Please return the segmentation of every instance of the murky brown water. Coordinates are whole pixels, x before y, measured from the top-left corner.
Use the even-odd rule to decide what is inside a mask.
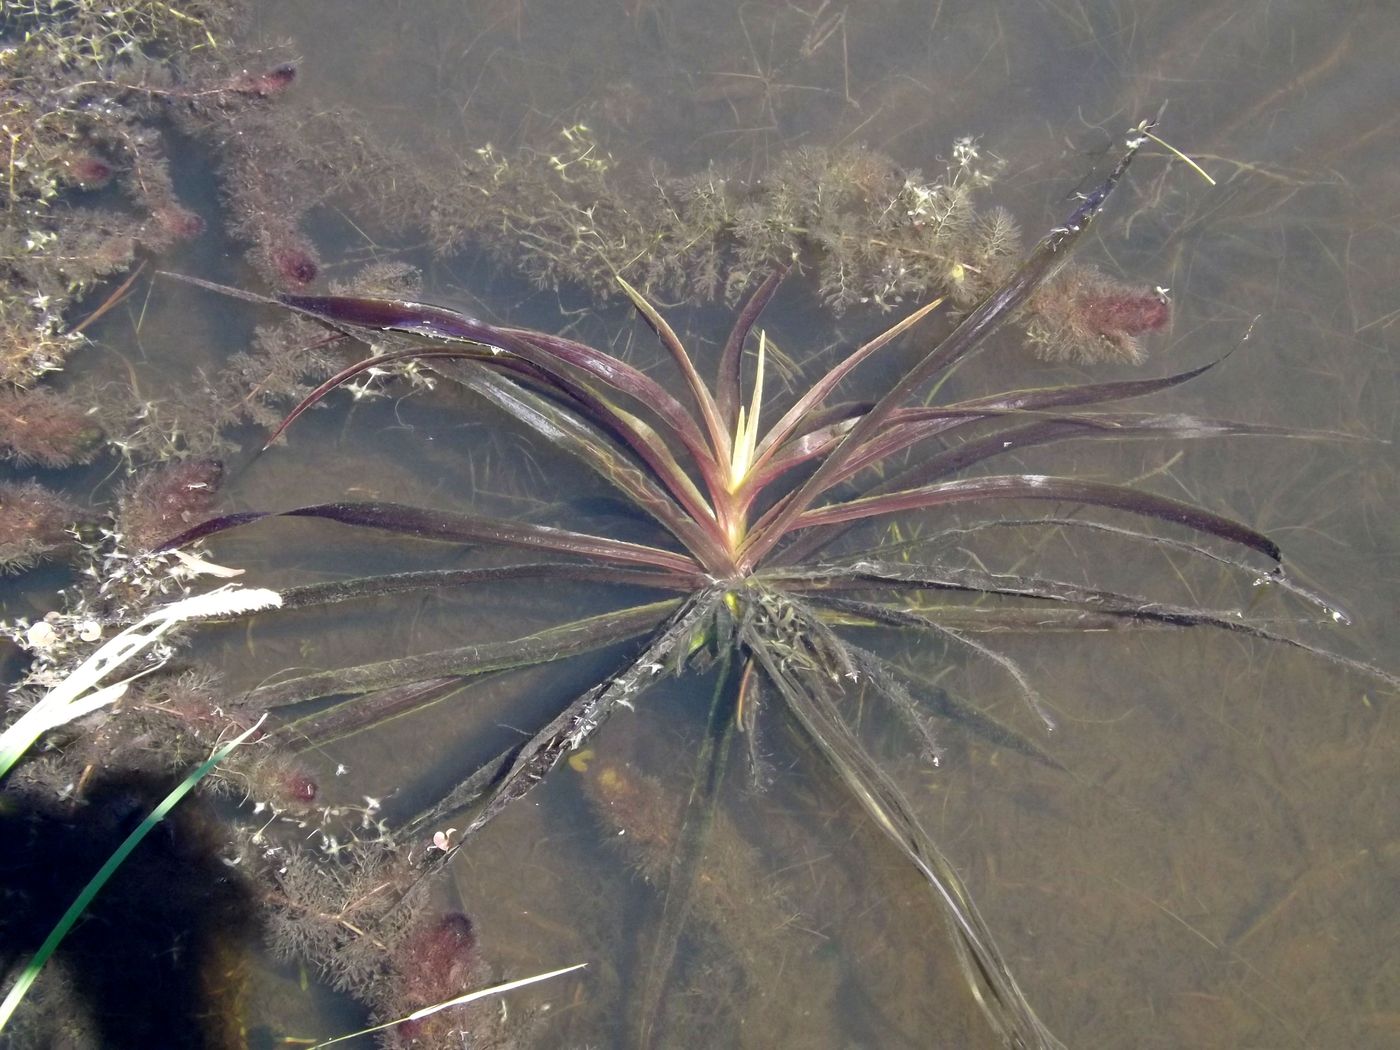
[[[1315,634],[1326,646],[1394,669],[1400,662],[1396,437],[1400,177],[1395,166],[1398,16],[1386,3],[1332,9],[1301,2],[988,5],[898,2],[784,4],[639,0],[356,3],[258,5],[257,32],[297,41],[304,95],[357,108],[371,128],[436,165],[480,146],[544,142],[558,127],[587,122],[620,163],[695,171],[714,158],[752,175],[790,148],[864,142],[911,168],[940,170],[956,136],[973,134],[1007,166],[984,200],[1007,205],[1032,239],[1067,213],[1067,196],[1115,135],[1168,102],[1160,134],[1198,159],[1220,182],[1212,189],[1161,151],[1149,149],[1081,252],[1115,274],[1171,289],[1175,319],[1145,368],[1158,375],[1222,356],[1259,316],[1249,341],[1213,372],[1155,403],[1204,415],[1342,431],[1364,442],[1299,442],[1272,438],[1056,447],[1023,456],[1025,469],[1141,483],[1247,521],[1281,541],[1289,567],[1343,602],[1356,626]],[[1369,681],[1302,653],[1206,631],[1013,638],[1002,647],[1030,671],[1062,725],[1044,744],[1065,773],[948,728],[945,763],[930,771],[896,743],[881,751],[964,876],[1040,1016],[1071,1047],[1386,1047],[1400,1038],[1400,822],[1393,789],[1400,734],[1389,699]],[[774,787],[757,796],[732,777],[717,867],[746,875],[752,894],[716,901],[676,999],[677,1046],[989,1046],[920,884],[823,775],[820,761],[773,731]],[[666,791],[683,792],[712,682],[665,685],[599,735],[586,771],[567,769],[479,837],[440,892],[473,914],[491,960],[517,974],[588,960],[588,977],[555,996],[539,1045],[609,1045],[636,984],[639,933],[655,903],[585,801],[602,775],[665,776]],[[267,508],[354,495],[553,520],[606,494],[561,458],[499,433],[447,394],[316,412],[284,447],[234,478],[226,505]],[[329,746],[312,757],[331,802],[375,795],[408,806],[488,754],[510,726],[535,724],[610,664],[602,657],[479,686],[460,701]],[[348,613],[343,621],[294,616],[212,636],[223,663],[246,685],[279,670],[498,638],[605,607],[609,598],[585,587],[549,587]],[[347,260],[398,253],[425,265],[429,297],[544,330],[573,325],[595,342],[635,339],[637,360],[657,361],[615,303],[589,317],[576,289],[541,296],[507,268],[469,252],[435,261],[417,246],[376,243],[372,207],[322,218]],[[1163,556],[1085,533],[1024,551],[1025,536],[987,548],[1009,565],[1028,553],[1109,586],[1228,606],[1232,586]],[[323,578],[370,565],[438,565],[303,523],[280,523],[218,541],[220,559],[249,568],[250,582]],[[1035,725],[997,669],[889,636],[873,641],[1032,734]],[[768,334],[794,355],[880,328],[872,312],[832,318],[796,280],[776,306]],[[967,391],[1038,385],[1076,373],[1032,362],[1009,337],[955,379]],[[281,996],[251,1010],[270,1029],[301,1035],[315,1022]],[[713,347],[725,334],[722,309],[679,307],[672,320]],[[156,384],[165,350],[159,297],[141,339]],[[733,964],[770,975],[760,995],[741,994]]]

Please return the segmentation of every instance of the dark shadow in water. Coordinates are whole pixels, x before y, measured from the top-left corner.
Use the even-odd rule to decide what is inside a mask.
[[[116,1050],[170,1046],[210,1050],[244,1045],[240,1007],[250,938],[257,928],[249,892],[220,855],[222,841],[207,806],[188,800],[154,828],[119,869],[61,945],[36,987],[36,1000],[21,1007],[18,1024],[30,1017],[23,1045],[71,1045],[56,1029],[71,1025],[76,1015],[91,1032],[78,1043]],[[8,844],[0,858],[0,893],[5,901],[0,927],[5,964],[12,965],[35,950],[96,870],[174,786],[174,779],[129,771],[102,779],[86,789],[80,802],[10,795],[0,816],[0,839]]]

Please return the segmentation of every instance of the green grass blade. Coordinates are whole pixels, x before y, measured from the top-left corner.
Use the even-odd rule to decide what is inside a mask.
[[[131,853],[154,827],[218,764],[259,729],[262,719],[219,748],[164,798],[114,852],[78,895],[22,971],[0,1007],[0,1032],[4,1028],[38,976],[42,968],[88,906]]]

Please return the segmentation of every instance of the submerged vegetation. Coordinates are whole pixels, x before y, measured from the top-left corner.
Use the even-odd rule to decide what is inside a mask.
[[[948,918],[965,979],[1006,1044],[1035,1048],[1059,1045],[1034,1014],[956,871],[921,826],[907,797],[861,743],[842,701],[856,683],[878,694],[936,764],[939,753],[928,704],[895,666],[842,636],[844,626],[887,626],[926,634],[1000,667],[1049,730],[1055,723],[1024,670],[974,634],[1025,629],[1215,628],[1303,648],[1363,672],[1389,677],[1227,610],[1181,605],[1028,572],[1000,573],[877,549],[827,559],[831,541],[853,525],[963,504],[982,511],[972,530],[1005,524],[994,510],[1006,501],[1108,508],[1222,540],[1238,554],[1114,526],[1118,534],[1225,565],[1258,585],[1285,589],[1325,618],[1346,615],[1284,574],[1278,544],[1255,529],[1201,507],[1112,483],[1030,474],[967,474],[1006,452],[1063,440],[1177,439],[1236,434],[1301,436],[1285,428],[1099,407],[1168,390],[1207,372],[1209,365],[1161,378],[1018,390],[943,403],[918,401],[931,384],[987,345],[988,337],[1054,278],[1150,133],[1146,122],[1132,133],[1115,167],[1006,279],[963,316],[950,333],[873,402],[832,403],[838,387],[853,371],[942,305],[934,300],[846,355],[765,427],[766,334],[756,326],[783,275],[771,273],[743,305],[709,384],[661,313],[622,277],[618,282],[684,379],[683,399],[621,359],[561,336],[491,325],[452,310],[404,299],[284,294],[271,299],[193,281],[246,299],[274,304],[375,345],[377,353],[344,368],[306,396],[273,436],[331,391],[373,371],[424,367],[470,391],[591,469],[670,535],[665,546],[621,540],[606,535],[383,502],[335,502],[280,512],[437,543],[501,546],[566,559],[357,578],[284,589],[283,608],[299,608],[429,589],[466,588],[496,580],[587,580],[674,595],[569,622],[509,642],[478,644],[288,678],[251,690],[247,710],[285,710],[326,696],[339,698],[330,710],[301,715],[290,724],[309,740],[380,722],[441,699],[469,677],[576,656],[637,639],[627,661],[397,830],[447,858],[587,741],[617,708],[637,706],[653,683],[696,664],[719,663],[721,680],[692,795],[666,878],[667,904],[633,1018],[634,1039],[649,1045],[663,1019],[666,982],[713,819],[710,810],[737,731],[751,739],[760,710],[775,706],[929,884]],[[244,511],[195,525],[163,545],[176,550],[268,515]],[[1139,316],[1103,289],[1079,305],[1100,326]],[[958,439],[935,452],[905,453],[933,437]]]
[[[119,766],[168,774],[272,713],[268,732],[209,778],[242,815],[210,853],[247,874],[270,941],[284,956],[308,961],[385,1023],[501,977],[482,953],[470,897],[443,905],[440,875],[483,828],[568,760],[606,832],[662,901],[632,967],[625,1027],[636,1046],[672,1042],[726,996],[774,1007],[841,987],[842,969],[791,936],[799,910],[717,803],[733,752],[742,745],[755,790],[774,781],[762,735],[782,726],[920,878],[948,922],[956,967],[986,1023],[1007,1046],[1056,1047],[952,863],[875,732],[894,724],[927,768],[944,760],[941,720],[1065,774],[1035,735],[927,680],[927,662],[895,660],[863,637],[880,630],[1000,677],[1045,732],[1056,724],[1036,674],[1001,645],[1010,633],[1213,630],[1300,652],[1394,687],[1394,676],[1319,644],[1303,625],[1345,623],[1340,607],[1286,572],[1274,537],[1192,501],[1084,476],[1023,473],[1019,452],[1056,443],[1172,442],[1211,437],[1348,440],[1347,436],[1131,407],[1210,373],[1219,361],[1162,376],[959,393],[973,358],[1006,349],[993,335],[1010,325],[1042,360],[1137,363],[1144,338],[1170,322],[1167,292],[1126,283],[1070,257],[1152,130],[1140,124],[1054,228],[1026,252],[1009,212],[979,204],[1000,166],[975,139],[962,137],[929,176],[859,146],[793,148],[748,177],[716,164],[687,176],[615,161],[590,123],[562,119],[544,142],[477,147],[439,170],[377,143],[349,114],[323,109],[301,122],[285,112],[297,75],[288,50],[239,51],[237,4],[92,3],[8,4],[0,18],[0,123],[8,137],[0,301],[0,457],[0,572],[17,573],[49,558],[86,566],[63,611],[0,625],[29,654],[10,719],[56,745],[15,765],[4,798],[84,799],[92,776]],[[69,725],[34,702],[110,635],[142,625],[163,596],[230,574],[203,541],[275,517],[376,532],[414,558],[420,544],[518,552],[521,559],[277,587],[288,612],[431,591],[472,596],[498,582],[540,589],[582,581],[623,598],[586,617],[560,603],[556,624],[518,637],[274,677],[239,693],[163,645],[121,695],[99,693],[103,713]],[[625,510],[619,531],[349,498],[276,512],[219,513],[220,462],[240,425],[285,429],[338,388],[367,394],[406,386],[468,392],[532,441],[590,468]],[[93,309],[83,298],[145,256],[204,235],[206,222],[179,197],[172,142],[207,150],[231,233],[271,295],[181,278],[278,311],[249,348],[157,397],[52,380],[136,274]],[[625,298],[655,335],[681,385],[566,335],[495,324],[419,300],[411,267],[379,261],[313,295],[324,268],[308,221],[319,205],[356,195],[371,202],[369,227],[407,231],[443,259],[470,245],[542,287]],[[328,801],[312,760],[333,740],[442,704],[469,684],[574,658],[611,668],[466,776],[399,807]],[[604,754],[594,735],[618,707],[651,707],[648,690],[688,670],[709,672],[714,698],[688,794]],[[856,318],[924,304],[806,379],[759,323],[792,269],[809,276],[811,298]],[[473,1005],[385,1029],[384,1046],[437,1046],[468,1032],[478,1047],[526,1044],[543,1012]],[[1231,577],[1245,599],[1168,599],[1127,584],[1096,551],[1151,551]],[[715,362],[691,353],[668,322],[663,300],[728,302],[738,314]],[[127,473],[104,509],[60,493],[49,473],[116,453]],[[685,972],[683,941],[698,923],[725,944],[699,972]],[[987,567],[965,541],[1015,534],[1019,551],[1010,568]],[[1082,539],[1074,566],[1038,564],[1037,536]],[[903,352],[934,344],[883,385],[862,365]],[[788,1035],[821,1034],[823,1016],[806,1013]],[[842,23],[828,19],[803,48],[830,43]]]

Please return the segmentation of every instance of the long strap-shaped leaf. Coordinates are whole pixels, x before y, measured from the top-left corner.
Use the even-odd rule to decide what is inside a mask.
[[[578,387],[569,372],[571,368],[631,397],[654,413],[666,430],[690,450],[700,468],[713,473],[713,458],[695,422],[675,397],[649,376],[624,361],[575,341],[541,332],[492,325],[449,308],[406,300],[363,296],[319,296],[285,295],[270,297],[180,274],[162,273],[177,280],[246,301],[289,309],[339,330],[401,333],[439,341],[485,348],[488,354],[507,354],[534,368],[538,377],[562,387]],[[278,429],[279,434],[301,411],[352,376],[369,367],[422,357],[480,357],[478,350],[454,350],[428,347],[382,355],[356,364],[322,384]],[[499,367],[510,367],[509,362],[498,361]]]
[[[909,413],[918,413],[927,418],[944,420],[962,425],[973,425],[985,419],[1024,412],[1039,412],[1054,408],[1082,407],[1142,397],[1189,382],[1220,364],[1228,357],[1228,353],[1219,359],[1180,373],[1143,380],[1114,381],[1106,383],[1076,384],[1021,390],[965,400],[933,408],[899,410],[899,418],[910,418]],[[807,421],[807,434],[845,420],[853,420],[868,412],[873,405],[843,406],[835,416]],[[887,488],[909,487],[905,485],[891,485]]]
[[[1049,476],[1026,474],[962,479],[825,506],[806,512],[795,522],[798,528],[866,519],[887,514],[987,500],[1046,500],[1102,506],[1146,517],[1173,522],[1244,545],[1280,563],[1281,551],[1272,539],[1245,524],[1185,502],[1118,485]]]
[[[471,676],[449,676],[396,685],[363,693],[331,704],[319,710],[283,722],[274,732],[277,742],[289,744],[295,754],[315,751],[359,733],[371,730],[397,719],[419,713],[466,691],[469,686],[508,672],[504,671],[487,671]]]
[[[656,1046],[657,1027],[663,1015],[679,948],[689,918],[705,860],[734,735],[738,677],[732,674],[726,652],[714,689],[706,733],[695,762],[691,785],[679,827],[674,830],[675,845],[671,855],[660,914],[657,918],[634,1008],[636,1046],[643,1047]]]
[[[441,348],[424,347],[379,354],[359,360],[343,368],[324,380],[303,397],[279,423],[266,438],[260,452],[267,452],[302,415],[332,392],[364,373],[390,365],[436,358],[454,359],[468,357],[489,356],[490,350],[482,348]]]
[[[890,554],[960,541],[971,534],[990,529],[1061,528],[1098,532],[1211,561],[1247,575],[1255,587],[1275,587],[1297,596],[1317,608],[1329,619],[1344,626],[1350,626],[1354,621],[1350,613],[1332,598],[1314,587],[1307,586],[1275,569],[1265,572],[1255,565],[1221,551],[1214,550],[1180,539],[1166,537],[1080,517],[1051,517],[995,519],[957,527],[895,544],[884,545],[868,554],[871,559],[887,559]]]
[[[653,547],[553,527],[415,507],[385,502],[319,504],[280,512],[240,512],[209,519],[161,543],[159,550],[177,549],[195,541],[273,516],[321,518],[352,526],[365,527],[442,542],[477,543],[543,550],[615,563],[645,565],[694,578],[701,572],[699,566],[686,556]]]
[[[372,528],[430,540],[454,542],[482,542],[492,544],[553,550],[601,560],[650,565],[678,572],[694,574],[696,567],[692,559],[653,547],[546,526],[435,510],[385,502],[338,502],[299,508],[283,512],[283,516],[322,518],[347,525]]]
[[[882,492],[909,488],[943,478],[999,454],[1071,438],[1092,439],[1172,438],[1190,440],[1228,436],[1259,436],[1330,441],[1358,439],[1338,432],[1310,432],[1283,426],[1198,417],[1182,413],[1117,413],[1097,412],[1043,417],[1039,420],[966,441],[961,445],[924,458],[898,477],[898,484],[880,485]],[[953,428],[963,426],[963,421],[950,422],[939,410],[909,410],[909,422],[893,421],[893,425],[852,457],[838,482],[934,435],[947,435]]]
[[[325,380],[301,400],[266,439],[264,452],[307,410],[350,379],[373,369],[404,361],[429,361],[434,369],[487,398],[558,445],[580,457],[680,537],[687,538],[693,549],[707,550],[711,557],[721,549],[713,512],[662,441],[643,420],[616,407],[565,373],[549,373],[511,354],[494,359],[486,348],[425,348],[379,354],[353,363]],[[499,377],[488,379],[492,371],[512,372],[541,385],[566,401],[569,407],[613,435],[651,469],[685,510],[678,510],[664,492],[622,458],[610,442],[601,441],[563,407],[554,404],[516,384],[519,394],[508,394],[510,381]],[[715,466],[699,458],[700,469],[707,478],[719,479]],[[534,411],[525,411],[521,404],[531,398]]]
[[[697,436],[692,422],[677,400],[658,383],[627,363],[576,342],[529,331],[492,325],[455,310],[431,304],[403,300],[357,296],[324,296],[278,295],[275,302],[328,324],[368,330],[402,332],[437,340],[474,343],[510,353],[550,373],[558,374],[561,365],[571,366],[653,408],[687,445]]]
[[[546,579],[550,581],[578,581],[686,592],[695,589],[695,576],[629,569],[613,565],[603,566],[563,562],[543,562],[467,569],[414,571],[330,581],[286,588],[281,591],[283,610],[321,606],[351,600],[360,600],[435,589],[460,588],[524,579]]]
[[[400,683],[426,682],[431,679],[469,676],[542,664],[589,652],[633,638],[656,627],[679,603],[679,598],[592,616],[510,640],[483,643],[303,675],[296,678],[259,687],[249,694],[249,702],[264,711],[326,696],[370,693]]]
[[[1004,654],[966,636],[957,630],[933,616],[912,617],[900,625],[920,627],[927,631],[938,635],[998,666],[1012,679],[1025,702],[1041,721],[1047,731],[1053,731],[1058,725],[1044,700],[1027,675],[1017,662]],[[852,609],[859,603],[847,602],[824,594],[828,605],[834,608]]]
[[[718,406],[676,333],[661,315],[640,292],[617,274],[614,278],[640,314],[670,353],[687,384],[698,407],[709,437],[713,458],[719,462],[729,462],[732,451],[732,438],[721,417]]]
[[[591,377],[628,396],[655,413],[699,462],[708,454],[705,439],[694,419],[668,390],[645,373],[618,358],[582,343],[549,333],[523,329],[505,328],[505,332],[522,338],[557,356],[562,362],[573,365]]]
[[[871,452],[885,435],[877,435],[853,456],[834,483],[847,478],[861,467],[927,436],[951,434],[963,426],[972,426],[990,418],[1062,407],[1079,407],[1145,396],[1189,382],[1224,361],[1228,353],[1217,360],[1180,373],[1158,378],[1028,389],[972,399],[929,409],[903,409],[891,414],[891,428],[906,419],[927,418],[927,432],[910,435],[911,440],[895,443],[890,450]],[[811,432],[788,444],[754,478],[753,485],[767,484],[783,472],[819,455],[825,454],[854,424],[839,426],[833,419],[821,433]],[[814,554],[846,530],[837,526],[821,530],[808,530],[769,558],[769,564],[795,564],[810,561]],[[921,473],[918,463],[904,473],[888,479],[861,494],[874,495],[927,483],[939,475]],[[755,528],[765,528],[766,522],[761,520]]]
[[[950,629],[966,633],[986,633],[1004,635],[1014,633],[1036,634],[1060,632],[1103,632],[1137,630],[1168,630],[1182,626],[1176,622],[1147,620],[1120,614],[1104,613],[1077,608],[1050,608],[1038,606],[1004,608],[973,604],[933,603],[921,599],[917,606],[891,606],[903,610],[917,610]],[[866,628],[885,624],[855,607],[823,593],[808,598],[817,606],[823,621],[834,626]]]
[[[740,310],[723,349],[718,366],[715,393],[717,409],[726,428],[732,433],[736,428],[738,412],[741,402],[741,367],[743,347],[752,328],[775,293],[788,270],[788,266],[780,266],[767,276]]]
[[[718,534],[714,511],[678,462],[667,444],[645,420],[608,400],[589,387],[562,375],[543,375],[531,366],[521,373],[522,380],[538,382],[548,394],[565,402],[559,410],[574,412],[588,424],[597,427],[646,465],[684,510],[689,521],[667,506],[657,504],[651,512],[672,530],[705,529]],[[493,372],[509,371],[500,366],[507,363],[472,357],[443,365],[434,357],[432,368],[456,382],[485,396],[504,409],[500,399],[482,392],[480,370],[487,367]],[[581,450],[552,432],[545,435],[575,455],[592,462],[611,462],[617,459],[616,447],[606,450]],[[655,494],[628,486],[629,477],[618,478],[611,471],[605,476],[631,498],[656,503]],[[720,474],[714,464],[703,458],[696,458],[697,468],[711,488],[720,483]]]
[[[848,457],[882,429],[890,413],[908,401],[910,397],[936,375],[952,366],[1004,323],[1047,280],[1057,272],[1124,174],[1140,147],[1147,141],[1144,133],[1152,125],[1144,122],[1127,140],[1125,152],[1107,178],[1086,196],[1064,225],[1051,231],[1010,279],[978,305],[934,350],[904,376],[858,423],[809,478],[782,506],[767,526],[750,533],[743,555],[744,565],[757,565],[841,472]]]
[[[1144,597],[1074,584],[1038,576],[991,572],[966,567],[863,559],[848,564],[768,569],[759,574],[763,582],[805,592],[810,601],[821,601],[825,590],[875,585],[909,589],[928,589],[1040,599],[1077,605],[1099,612],[1162,619],[1185,615],[1194,622],[1203,614],[1199,610],[1163,604]],[[1232,617],[1231,623],[1244,623],[1237,617]]]
[[[762,464],[779,449],[851,372],[873,354],[910,329],[943,303],[940,297],[920,308],[885,330],[842,359],[808,390],[765,435],[757,446],[755,464]]]
[[[1394,686],[1400,686],[1400,678],[1371,664],[1345,656],[1251,622],[1235,610],[1212,610],[1157,601],[1146,597],[1086,587],[1044,577],[994,573],[970,568],[920,565],[916,563],[861,561],[848,566],[802,567],[765,571],[763,579],[800,591],[813,603],[867,617],[873,622],[901,626],[921,626],[930,614],[926,609],[859,603],[826,592],[832,588],[868,586],[957,591],[1047,601],[1069,606],[1099,617],[1159,624],[1168,627],[1208,627],[1249,636],[1295,648]],[[1090,620],[1083,629],[1101,629]],[[1018,618],[1025,610],[1006,610]],[[1053,626],[1079,626],[1058,621]]]
[[[1196,439],[1227,436],[1262,436],[1325,441],[1361,441],[1366,439],[1340,432],[1308,431],[1282,426],[1198,417],[1180,413],[1115,413],[1098,412],[1067,415],[1039,415],[1038,420],[968,440],[958,446],[921,458],[914,466],[862,493],[870,496],[918,486],[949,475],[995,455],[1068,438],[1163,438]],[[903,409],[891,415],[889,427],[854,454],[833,484],[843,481],[899,452],[934,436],[946,437],[966,426],[994,420],[1004,427],[1014,419],[1037,419],[1037,413],[1020,410],[969,410],[953,408]],[[788,444],[757,473],[751,476],[744,490],[760,491],[783,473],[828,452],[854,424],[848,420],[805,434]],[[789,547],[782,548],[771,558],[786,563],[808,560],[817,548],[804,543],[799,555],[788,554]]]
[[[940,717],[959,724],[968,731],[997,747],[1011,750],[1057,771],[1066,772],[1066,767],[1029,737],[935,684],[903,667],[897,669],[878,654],[846,642],[846,646],[856,661],[861,674],[876,686],[879,692],[895,705],[896,710],[920,739],[925,741],[926,757],[937,759],[940,754],[937,740],[923,724],[925,707]],[[916,684],[919,695],[917,701],[905,683],[905,678]]]
[[[1141,397],[1189,382],[1223,362],[1250,338],[1252,323],[1233,348],[1216,360],[1189,370],[1160,378],[1071,385],[1016,391],[968,400],[934,408],[907,408],[894,411],[886,428],[854,454],[846,466],[832,481],[832,486],[853,476],[860,470],[929,437],[940,435],[946,439],[965,427],[975,426],[985,420],[1040,412],[1059,407],[1080,407]],[[965,446],[915,463],[912,467],[862,493],[867,496],[915,487],[949,475],[960,466],[978,461]],[[1194,429],[1187,423],[1195,417],[1179,416],[1180,431],[1174,436],[1197,437],[1242,434],[1340,438],[1344,435],[1325,434],[1217,420],[1198,420]],[[843,530],[835,528],[822,535],[810,531],[771,559],[788,565],[806,560]],[[1055,439],[1017,441],[1018,435],[992,435],[982,439],[989,454]],[[1088,419],[1087,413],[1074,416],[1056,416],[1049,419]],[[942,467],[939,456],[946,457],[949,467]],[[1136,436],[1120,429],[1119,436]]]
[[[612,435],[648,466],[701,529],[714,521],[714,512],[676,461],[667,445],[643,419],[618,407],[566,373],[549,373],[513,355],[493,356],[487,347],[425,347],[379,354],[357,361],[330,376],[300,400],[265,440],[263,452],[272,446],[301,415],[331,392],[357,376],[394,363],[426,361],[437,372],[471,387],[475,373],[465,374],[452,364],[465,361],[517,376],[523,381],[533,382],[564,401],[569,408]],[[711,485],[718,484],[719,474],[714,465],[704,458],[707,454],[702,443],[695,463]],[[661,506],[654,513],[670,516],[675,524],[686,527],[680,516]]]
[[[459,381],[558,447],[577,457],[665,527],[712,572],[729,573],[733,562],[712,519],[695,518],[679,508],[672,497],[586,424],[557,405],[477,362],[459,361]]]
[[[1339,654],[1242,619],[1239,613],[1228,610],[1208,610],[1138,599],[1123,595],[1090,600],[1086,604],[1096,605],[1101,601],[1122,600],[1125,607],[1117,609],[1093,609],[1094,615],[1112,617],[1124,621],[1140,621],[1172,628],[1207,627],[1244,635],[1299,650],[1385,683],[1392,688],[1400,687],[1400,678],[1374,665]],[[923,609],[857,602],[824,593],[809,594],[811,602],[869,618],[872,623],[909,627],[936,627],[942,624]],[[1048,582],[1040,588],[1011,588],[995,593],[1016,594],[1078,605],[1081,600],[1068,597],[1074,590],[1072,586]],[[1102,629],[1090,623],[1076,628],[1092,630]],[[1132,608],[1132,601],[1140,603]]]
[[[459,841],[459,846],[514,801],[526,794],[570,751],[579,748],[618,706],[631,706],[665,668],[683,661],[694,634],[715,612],[722,599],[722,588],[710,588],[691,597],[656,631],[642,653],[616,675],[582,694],[523,744],[509,749],[484,765],[437,804],[414,818],[405,828],[410,835],[447,820],[469,806],[478,806]]]
[[[870,759],[842,721],[825,690],[807,675],[802,683],[793,680],[763,636],[751,623],[742,628],[744,641],[778,691],[794,721],[840,777],[881,832],[894,842],[934,890],[934,896],[952,926],[964,975],[990,1022],[1010,1045],[1045,1050],[1062,1046],[1035,1015],[956,870],[924,831],[905,797],[889,776]]]

